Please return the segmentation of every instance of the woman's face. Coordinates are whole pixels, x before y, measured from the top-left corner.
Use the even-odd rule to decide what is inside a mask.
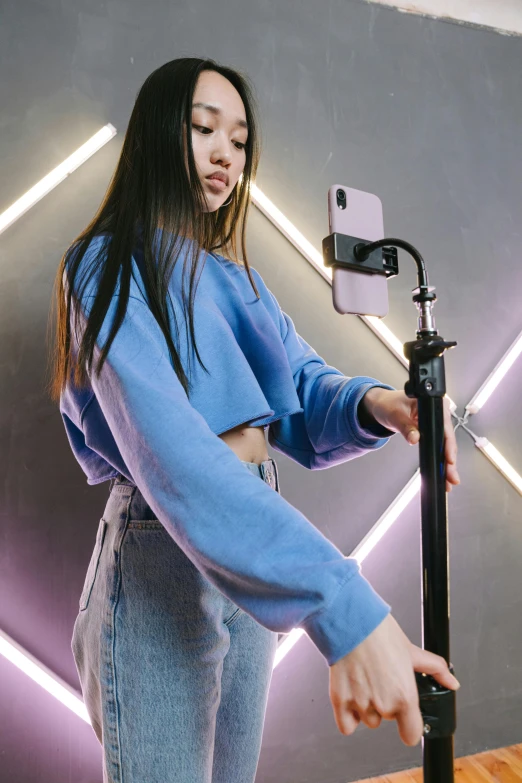
[[[245,147],[249,130],[240,123],[246,123],[244,104],[236,88],[224,77],[216,71],[202,71],[199,76],[193,98],[192,119],[192,141],[195,163],[208,203],[208,211],[215,211],[225,202],[229,200],[232,192],[244,168],[246,156]],[[225,187],[218,181],[208,178],[215,172],[222,172],[227,180]],[[207,104],[213,106],[214,110],[196,104]],[[185,149],[185,161],[187,165],[187,158]]]

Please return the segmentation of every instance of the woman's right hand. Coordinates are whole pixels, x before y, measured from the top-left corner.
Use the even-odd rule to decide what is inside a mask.
[[[382,719],[397,720],[399,735],[405,744],[411,746],[418,744],[423,735],[424,725],[419,705],[419,697],[414,671],[423,672],[431,675],[443,686],[456,691],[461,685],[451,673],[444,658],[416,646],[411,643],[390,613],[371,634],[353,650],[330,667],[329,695],[333,708],[335,720],[341,734],[351,735],[361,721],[371,728],[378,728]]]

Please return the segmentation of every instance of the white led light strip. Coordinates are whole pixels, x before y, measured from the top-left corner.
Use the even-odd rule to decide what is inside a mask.
[[[0,652],[3,656],[57,699],[85,721],[90,724],[91,722],[81,696],[55,673],[49,669],[0,629]]]
[[[29,190],[0,215],[0,234],[4,231],[35,204],[47,194],[77,168],[109,141],[117,132],[114,126],[109,123],[104,126],[86,142]]]
[[[490,461],[504,476],[522,496],[522,478],[496,448],[492,445],[486,437],[480,437],[475,440],[475,444]]]
[[[510,347],[487,379],[465,407],[466,411],[470,414],[475,414],[481,409],[497,387],[508,371],[522,352],[522,331]]]

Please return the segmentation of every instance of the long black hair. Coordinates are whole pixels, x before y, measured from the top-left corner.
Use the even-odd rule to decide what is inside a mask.
[[[56,317],[54,321],[56,331],[48,392],[54,401],[59,400],[72,372],[74,384],[83,386],[91,370],[96,341],[121,274],[117,308],[110,332],[101,352],[95,371],[99,376],[112,342],[125,316],[129,297],[133,254],[137,241],[141,242],[144,271],[143,281],[147,302],[165,337],[175,371],[188,397],[190,384],[181,362],[170,331],[167,300],[170,276],[189,235],[192,240],[192,252],[186,254],[182,277],[184,281],[187,259],[191,262],[189,293],[182,291],[183,310],[193,348],[200,365],[204,367],[195,341],[193,313],[198,257],[202,249],[208,252],[221,249],[234,262],[244,266],[255,294],[259,297],[248,263],[245,241],[245,231],[252,184],[257,170],[261,149],[254,91],[247,76],[210,59],[178,58],[163,65],[150,74],[138,92],[117,165],[101,205],[91,222],[76,238],[63,255],[54,282]],[[246,156],[244,169],[234,189],[231,203],[214,211],[203,211],[206,197],[196,169],[192,145],[192,101],[199,73],[213,69],[229,80],[239,93],[244,105],[249,130],[245,148]],[[99,284],[77,351],[71,347],[71,296],[81,302],[82,293],[94,276],[99,276]],[[75,286],[77,272],[90,242],[98,235],[105,235],[100,251],[92,261],[81,285]],[[240,229],[243,261],[238,260],[236,231]],[[80,307],[75,312],[74,328],[77,333]],[[163,228],[158,250],[157,233],[158,227]]]

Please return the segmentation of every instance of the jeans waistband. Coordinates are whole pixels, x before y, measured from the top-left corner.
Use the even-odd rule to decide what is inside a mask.
[[[241,461],[253,474],[259,476],[264,482],[269,484],[274,490],[280,493],[280,487],[278,469],[277,464],[274,459],[270,458],[258,464],[254,462]],[[125,485],[135,487],[135,483],[119,472],[117,476],[111,479],[110,490],[116,485]]]
[[[280,492],[278,470],[277,465],[274,459],[270,458],[258,464],[253,462],[240,461],[250,470],[264,481],[270,485],[275,491]]]

